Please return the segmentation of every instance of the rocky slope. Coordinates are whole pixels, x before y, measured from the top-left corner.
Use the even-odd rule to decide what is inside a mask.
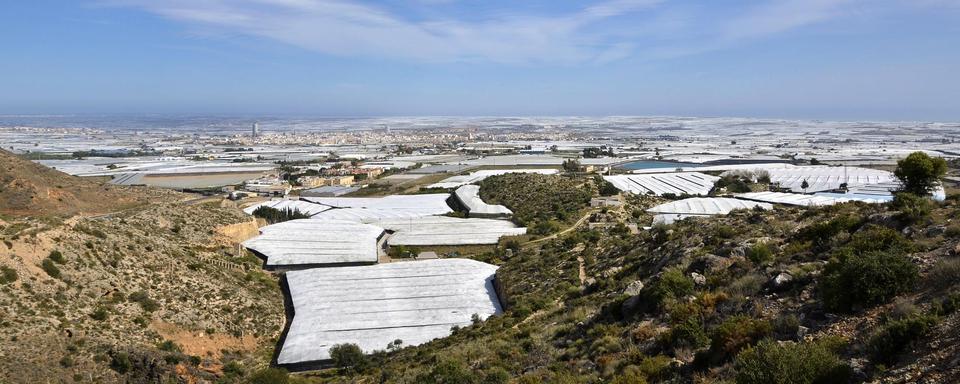
[[[70,216],[76,214],[103,214],[145,204],[154,201],[176,198],[176,194],[165,190],[115,186],[68,175],[63,173],[23,159],[7,151],[0,150],[0,216]]]
[[[74,382],[195,382],[232,381],[268,365],[284,321],[283,299],[276,277],[262,272],[260,260],[250,255],[237,255],[237,242],[257,229],[255,221],[234,208],[221,208],[218,203],[190,204],[176,202],[184,197],[173,192],[135,189],[115,189],[41,169],[3,153],[6,172],[0,178],[15,176],[0,193],[4,213],[28,213],[32,217],[6,217],[0,224],[0,368],[0,383]],[[115,213],[96,216],[55,216],[74,212],[73,205],[81,212]],[[43,183],[63,193],[44,193]],[[20,201],[31,201],[24,209]],[[45,214],[36,216],[34,207]]]
[[[502,265],[498,275],[508,308],[505,315],[456,331],[452,337],[374,357],[363,368],[305,374],[306,379],[322,382],[473,383],[640,383],[644,382],[711,383],[817,382],[948,383],[960,376],[960,359],[956,358],[960,299],[960,203],[954,198],[929,210],[854,203],[822,208],[777,208],[771,211],[740,211],[725,217],[686,221],[634,234],[621,225],[583,229],[537,246],[505,247],[479,258]],[[625,210],[599,212],[590,221],[650,222],[643,209],[661,201],[655,197],[631,198]]]

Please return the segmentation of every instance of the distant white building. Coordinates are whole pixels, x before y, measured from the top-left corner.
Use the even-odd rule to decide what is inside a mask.
[[[284,181],[277,178],[262,178],[258,179],[250,180],[244,183],[244,190],[260,194],[264,194],[274,196],[286,196],[291,190],[291,186]]]

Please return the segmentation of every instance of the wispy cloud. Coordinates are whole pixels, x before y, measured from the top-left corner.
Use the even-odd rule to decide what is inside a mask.
[[[452,16],[418,20],[398,10],[353,0],[108,0],[111,5],[133,6],[204,31],[265,38],[332,55],[396,59],[420,62],[441,62],[474,61],[519,64],[530,63],[552,63],[569,64],[609,62],[633,56],[650,57],[678,56],[718,49],[807,27],[850,15],[863,0],[767,0],[726,12],[727,17],[717,19],[708,13],[679,11],[665,0],[610,0],[596,3],[559,15],[522,14],[466,20]],[[670,25],[669,31],[637,27],[632,24]],[[421,1],[419,5],[434,4],[439,0]],[[921,0],[940,3],[954,3],[946,0]],[[899,0],[876,0],[872,2],[895,2]],[[672,16],[665,23],[665,15]],[[674,22],[679,18],[688,22]]]

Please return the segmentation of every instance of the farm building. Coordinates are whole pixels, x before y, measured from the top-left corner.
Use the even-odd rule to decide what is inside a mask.
[[[438,259],[355,267],[313,269],[288,272],[286,278],[295,314],[283,341],[277,362],[284,366],[330,361],[330,348],[337,344],[354,343],[367,353],[384,349],[394,340],[402,340],[404,346],[418,345],[450,334],[452,327],[469,325],[474,314],[481,319],[503,312],[493,284],[497,266],[466,259]]]
[[[772,209],[772,204],[729,198],[689,198],[659,205],[647,210],[647,212],[655,214],[654,221],[655,224],[663,223],[668,224],[690,217],[704,217],[727,214],[734,210],[741,209],[752,209],[758,207],[765,209]]]
[[[394,246],[399,245],[415,246],[434,245],[473,245],[496,244],[502,236],[522,235],[526,233],[526,228],[518,227],[511,222],[506,220],[470,218],[466,219],[442,216],[428,216],[429,217],[393,220],[383,220],[374,224],[394,232],[387,240],[388,245]]]
[[[288,221],[260,228],[261,235],[243,243],[243,246],[265,257],[267,267],[295,267],[370,264],[377,263],[380,250],[379,242],[384,232],[383,228],[351,221],[301,219]]]
[[[512,211],[501,205],[491,205],[486,203],[480,198],[479,193],[480,187],[476,185],[465,185],[458,188],[454,193],[454,195],[460,205],[468,211],[468,215],[472,217],[507,217],[512,215]]]
[[[620,190],[636,194],[653,194],[659,196],[666,194],[681,195],[708,195],[719,177],[709,175],[697,172],[674,172],[676,173],[642,174],[605,176],[603,178]]]

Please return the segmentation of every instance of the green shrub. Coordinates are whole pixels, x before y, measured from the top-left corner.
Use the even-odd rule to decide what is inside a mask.
[[[746,253],[747,258],[757,265],[768,265],[774,261],[774,253],[771,246],[763,242],[758,242],[749,248]]]
[[[911,193],[896,193],[891,207],[899,211],[898,218],[907,223],[915,223],[920,221],[929,217],[932,210],[932,203],[929,199],[915,195]]]
[[[960,238],[960,224],[956,224],[949,226],[945,229],[944,234],[946,237],[951,238]]]
[[[60,279],[61,275],[61,272],[57,266],[56,266],[52,260],[48,259],[44,259],[41,264],[42,269],[51,277]]]
[[[673,359],[667,356],[660,355],[643,358],[638,367],[640,372],[647,378],[653,380],[661,380],[666,378],[670,371]]]
[[[436,364],[428,371],[417,376],[414,382],[421,384],[468,384],[477,383],[478,379],[468,367],[463,362],[452,360],[445,360]]]
[[[144,311],[149,312],[155,311],[159,308],[160,304],[156,301],[150,298],[147,292],[141,290],[130,294],[128,298],[130,301],[138,303]]]
[[[58,264],[63,264],[67,261],[59,250],[54,250],[52,251],[51,251],[48,257],[49,259]]]
[[[636,367],[632,366],[627,366],[622,373],[613,378],[613,380],[609,383],[614,384],[644,384],[648,383],[648,382],[644,374],[637,369]]]
[[[500,367],[492,367],[484,372],[483,378],[481,381],[482,384],[506,384],[510,381],[510,376],[509,372],[504,369]]]
[[[800,324],[798,317],[792,314],[786,314],[778,317],[772,321],[772,327],[777,336],[778,337],[784,339],[795,339],[797,336]]]
[[[762,339],[770,335],[772,331],[772,327],[770,323],[764,320],[751,318],[744,315],[736,315],[728,318],[714,330],[711,340],[711,351],[715,357],[722,361],[733,357],[743,349],[758,342]]]
[[[713,233],[714,237],[721,239],[730,239],[734,237],[737,233],[737,232],[733,227],[728,225],[721,224],[714,227]]]
[[[828,221],[815,223],[801,229],[799,233],[800,239],[812,241],[816,244],[820,245],[825,244],[835,236],[842,232],[849,232],[855,229],[861,225],[862,219],[858,217],[847,215],[836,217]]]
[[[956,292],[953,292],[938,300],[935,300],[932,304],[931,312],[939,316],[947,316],[952,314],[960,308],[960,293]]]
[[[925,281],[933,287],[939,289],[943,289],[951,287],[959,282],[960,282],[960,259],[948,259],[940,261],[931,268]]]
[[[107,319],[109,314],[109,313],[106,308],[102,307],[97,307],[90,315],[91,318],[98,321],[103,321]]]
[[[18,275],[16,270],[12,268],[5,266],[0,266],[0,284],[8,284],[18,280]]]
[[[779,344],[775,341],[767,339],[760,342],[754,347],[750,347],[739,354],[735,360],[736,378],[736,384],[803,384],[826,383],[846,383],[851,375],[850,367],[844,363],[835,351],[835,347],[827,341]]]
[[[750,192],[751,190],[749,185],[750,179],[742,175],[731,175],[733,174],[723,176],[716,182],[712,191],[715,193],[725,189],[727,192],[736,193],[743,193]]]
[[[287,384],[289,381],[289,375],[286,369],[269,367],[256,372],[246,381],[250,384]]]
[[[159,350],[170,352],[181,352],[181,348],[177,344],[170,340],[166,340],[157,345]]]
[[[886,364],[894,363],[899,355],[919,339],[928,333],[937,322],[937,318],[932,315],[915,315],[903,319],[891,321],[885,324],[870,340],[868,345],[871,355],[875,362]]]
[[[238,377],[242,377],[245,371],[243,365],[237,361],[233,360],[224,365],[223,368],[224,377],[231,378]]]
[[[913,248],[912,243],[898,232],[890,228],[876,225],[869,225],[851,236],[850,240],[841,251],[841,253],[860,255],[867,253],[881,251],[902,254],[910,252]]]
[[[337,344],[330,348],[330,355],[333,360],[336,367],[345,370],[350,370],[356,372],[358,372],[364,369],[367,363],[366,357],[358,345],[347,343],[345,344]]]
[[[110,368],[119,373],[124,374],[130,371],[132,367],[132,363],[130,359],[128,354],[124,352],[117,352],[112,355],[110,364]]]
[[[695,316],[691,316],[684,321],[673,325],[670,330],[661,341],[672,347],[677,348],[682,347],[699,348],[707,345],[710,340],[705,331],[702,323],[699,318]]]
[[[681,298],[694,292],[694,284],[693,280],[685,275],[681,269],[675,267],[666,269],[660,276],[651,290],[651,295],[655,298],[657,302],[661,303],[668,298]]]
[[[845,257],[840,260],[833,260],[826,266],[820,287],[827,308],[834,311],[849,312],[856,306],[869,307],[887,302],[897,295],[907,291],[915,285],[918,279],[918,268],[908,259],[902,255],[880,252],[873,252],[864,254]]]

